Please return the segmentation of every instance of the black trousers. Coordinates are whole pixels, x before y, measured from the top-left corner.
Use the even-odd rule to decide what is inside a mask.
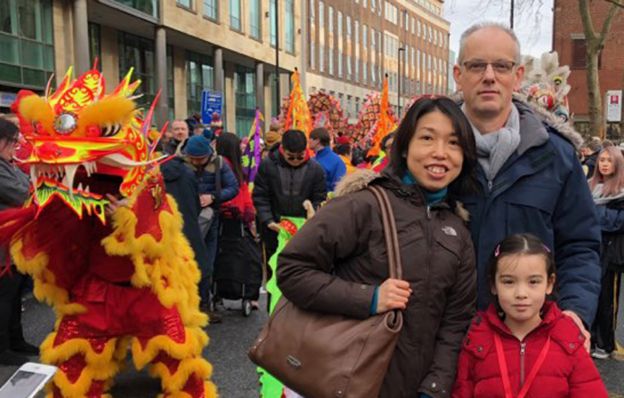
[[[608,269],[602,279],[602,283],[597,312],[591,331],[592,335],[592,345],[602,349],[609,353],[616,349],[615,340],[615,330],[617,326],[617,317],[619,304],[621,273],[613,271]]]
[[[14,266],[11,266],[11,272],[0,277],[0,352],[4,351],[10,348],[11,344],[18,343],[24,340],[21,319],[21,293],[27,281],[27,277],[19,273]]]

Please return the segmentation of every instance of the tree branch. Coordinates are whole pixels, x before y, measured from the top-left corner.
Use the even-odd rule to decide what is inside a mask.
[[[620,8],[624,8],[624,5],[619,4],[618,0],[605,0],[608,2],[612,3],[612,5],[608,12],[607,17],[604,22],[602,28],[600,35],[598,38],[598,46],[602,49],[605,40],[611,28],[612,23],[615,15],[619,12]]]
[[[611,3],[615,6],[622,8],[624,8],[624,2],[623,2],[620,0],[605,0],[606,2]]]

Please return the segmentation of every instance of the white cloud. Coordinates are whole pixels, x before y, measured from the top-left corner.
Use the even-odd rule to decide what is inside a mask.
[[[514,29],[520,41],[523,55],[532,55],[538,57],[543,53],[552,50],[552,16],[553,0],[515,0]],[[459,39],[463,31],[475,23],[486,21],[493,21],[509,25],[510,19],[510,0],[447,0],[444,6],[444,16],[451,24],[451,35],[450,39],[451,49],[457,53],[459,46]]]

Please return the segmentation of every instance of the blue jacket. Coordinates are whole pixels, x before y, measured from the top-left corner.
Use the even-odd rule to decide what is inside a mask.
[[[326,147],[316,153],[315,159],[322,167],[325,172],[327,192],[333,192],[336,184],[346,173],[346,167],[344,163],[337,154],[336,154],[328,147]]]
[[[205,194],[211,194],[215,196],[215,203],[211,206],[216,208],[219,204],[233,199],[239,193],[239,185],[235,175],[227,163],[219,156],[215,156],[200,170],[196,170],[189,162],[189,165],[195,173],[195,175],[198,180],[198,191],[200,195]],[[219,169],[221,181],[221,191],[217,193],[216,180],[217,161],[220,165]]]
[[[507,236],[516,233],[531,233],[539,237],[554,252],[557,268],[558,301],[561,309],[574,311],[588,325],[592,325],[600,291],[601,269],[599,259],[601,232],[590,190],[573,146],[562,134],[577,135],[571,128],[557,130],[546,122],[525,104],[514,102],[520,113],[521,141],[517,150],[507,161],[492,181],[488,181],[482,168],[478,166],[477,175],[481,193],[463,196],[461,200],[470,213],[470,228],[477,255],[478,287],[478,308],[485,310],[490,299],[490,286],[487,274],[488,261],[498,243]]]

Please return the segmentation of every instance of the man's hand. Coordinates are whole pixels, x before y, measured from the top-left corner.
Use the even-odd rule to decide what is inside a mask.
[[[378,292],[378,300],[376,313],[381,313],[395,309],[405,309],[410,295],[411,295],[412,291],[408,282],[403,280],[395,279],[386,279],[380,286]]]
[[[209,206],[213,203],[214,199],[213,195],[209,194],[203,194],[199,196],[200,202],[200,206],[203,208]]]
[[[589,354],[591,346],[591,335],[589,331],[587,331],[582,321],[578,315],[574,312],[569,310],[564,310],[563,313],[564,314],[571,318],[578,327],[585,338],[584,347]]]
[[[280,225],[278,223],[274,222],[271,222],[267,224],[267,227],[271,230],[277,233],[279,233],[281,229]]]
[[[105,210],[105,214],[110,217],[118,208],[125,206],[127,206],[128,202],[128,198],[120,199],[119,199],[113,195],[109,194],[106,194],[107,199],[110,201]]]

